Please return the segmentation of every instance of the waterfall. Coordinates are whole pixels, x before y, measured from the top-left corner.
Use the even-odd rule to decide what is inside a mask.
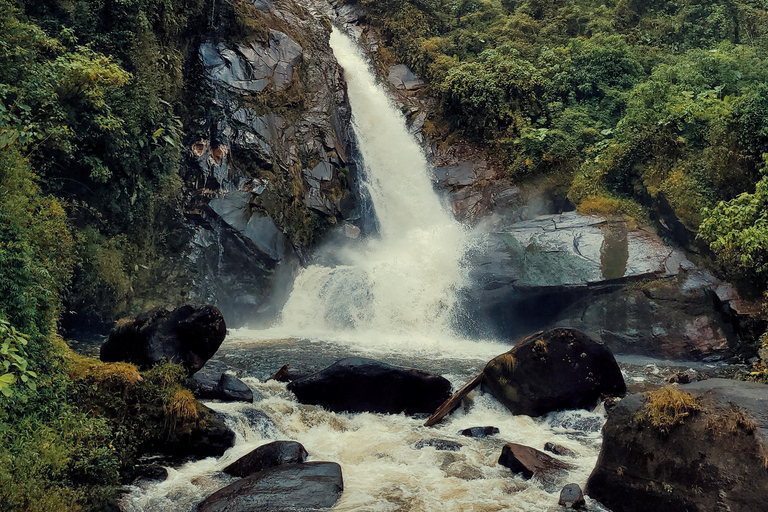
[[[336,266],[313,265],[302,270],[295,281],[293,290],[281,314],[281,329],[286,335],[314,337],[342,333],[371,336],[386,336],[432,339],[451,336],[451,316],[454,312],[457,290],[462,284],[461,260],[468,234],[445,208],[433,189],[430,166],[420,146],[407,130],[404,116],[377,81],[365,57],[356,43],[340,30],[333,30],[330,42],[335,55],[344,72],[352,111],[352,124],[362,157],[363,186],[372,200],[380,232],[355,246],[334,249]]]

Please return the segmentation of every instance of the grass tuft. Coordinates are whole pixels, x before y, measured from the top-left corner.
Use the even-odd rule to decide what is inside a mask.
[[[655,427],[662,433],[669,433],[674,427],[683,423],[687,417],[696,412],[699,408],[696,398],[690,394],[679,390],[678,386],[666,386],[657,390],[646,393],[646,402],[643,408],[638,414],[638,419]]]

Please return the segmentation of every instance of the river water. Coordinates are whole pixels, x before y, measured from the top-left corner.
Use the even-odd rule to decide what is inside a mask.
[[[464,227],[453,219],[433,190],[430,168],[421,149],[408,132],[402,114],[379,85],[355,42],[337,30],[331,36],[332,49],[345,72],[367,192],[373,200],[379,233],[347,247],[332,247],[332,264],[309,266],[298,275],[279,322],[269,330],[233,330],[205,370],[234,372],[262,398],[253,404],[207,404],[224,415],[237,434],[236,444],[220,458],[210,458],[173,468],[165,482],[138,481],[120,503],[124,511],[191,511],[206,497],[233,480],[220,470],[259,445],[280,439],[300,441],[314,460],[336,461],[342,467],[345,490],[334,511],[528,511],[557,510],[557,496],[563,484],[574,482],[584,486],[598,456],[605,414],[600,404],[595,411],[565,411],[538,418],[514,416],[490,396],[477,392],[461,408],[435,427],[423,427],[424,418],[375,414],[336,414],[298,403],[284,385],[267,378],[286,363],[299,370],[318,370],[346,356],[363,356],[443,374],[457,388],[479,372],[488,360],[511,347],[491,341],[463,339],[452,332],[457,292],[463,285],[462,258],[472,238]],[[560,457],[573,466],[555,482],[526,481],[496,463],[505,442],[518,442],[541,450],[546,442],[561,444],[576,453],[577,457]],[[660,368],[668,363],[630,358],[621,365],[630,385],[662,379]],[[433,438],[457,441],[464,446],[456,452],[414,447],[421,440]],[[475,426],[496,426],[501,432],[484,440],[458,436],[458,430]],[[587,498],[589,511],[607,510]],[[706,367],[691,370],[706,372]]]

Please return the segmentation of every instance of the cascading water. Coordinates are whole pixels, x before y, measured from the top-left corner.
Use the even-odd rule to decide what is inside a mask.
[[[517,442],[541,449],[546,441],[562,444],[578,454],[557,485],[570,481],[584,484],[597,459],[604,413],[572,410],[536,419],[513,415],[488,395],[477,395],[469,407],[455,412],[435,428],[423,428],[423,420],[400,415],[368,414],[337,414],[297,403],[282,383],[267,378],[286,362],[294,368],[320,368],[349,355],[371,354],[388,363],[417,367],[445,375],[457,388],[482,369],[486,361],[509,348],[498,344],[458,339],[450,332],[457,291],[462,285],[462,258],[469,235],[445,210],[432,189],[429,166],[416,141],[408,134],[402,115],[378,85],[358,47],[345,35],[335,30],[330,41],[345,72],[353,114],[353,124],[364,163],[366,188],[374,204],[380,232],[355,246],[335,250],[336,266],[313,265],[301,271],[283,311],[280,325],[264,331],[239,330],[232,332],[207,367],[235,370],[262,399],[253,404],[207,404],[223,414],[237,435],[236,444],[220,458],[209,458],[171,469],[165,482],[138,482],[120,503],[125,512],[193,511],[204,498],[233,481],[220,470],[256,447],[278,438],[301,441],[312,459],[339,462],[344,476],[344,492],[334,511],[512,511],[538,512],[556,505],[559,487],[516,477],[496,462],[504,442]],[[485,425],[498,426],[500,434],[484,439],[471,439],[456,435],[459,429]],[[419,441],[432,438],[452,440],[463,445],[458,452],[439,451],[432,447],[415,449]],[[590,512],[606,510],[589,500]]]
[[[344,70],[352,112],[352,122],[363,161],[364,187],[372,200],[379,227],[379,235],[350,248],[335,248],[336,267],[313,265],[303,270],[296,278],[293,291],[282,312],[280,330],[282,335],[318,337],[337,336],[341,333],[372,337],[407,335],[410,344],[415,338],[434,339],[436,335],[450,336],[451,315],[454,311],[456,291],[462,284],[461,260],[467,239],[466,231],[444,208],[433,189],[430,177],[430,168],[420,147],[408,131],[402,114],[378,84],[358,46],[345,34],[337,30],[331,34],[331,45],[338,61]]]

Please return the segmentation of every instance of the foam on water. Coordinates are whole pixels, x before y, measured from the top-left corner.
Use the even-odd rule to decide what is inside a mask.
[[[247,384],[266,397],[257,404],[234,404],[212,403],[208,405],[225,414],[237,435],[236,445],[222,457],[187,463],[171,473],[166,482],[137,486],[121,503],[127,512],[192,511],[206,497],[233,480],[220,472],[223,468],[251,450],[271,440],[289,439],[301,442],[309,452],[311,460],[335,461],[342,466],[345,491],[333,510],[382,512],[395,511],[540,511],[555,507],[559,490],[565,483],[576,482],[583,486],[596,461],[600,442],[599,427],[605,419],[601,412],[569,411],[535,419],[525,416],[514,416],[488,395],[477,395],[468,409],[459,411],[435,428],[422,427],[423,421],[402,415],[362,414],[334,414],[317,407],[298,404],[283,384],[272,381],[262,383],[254,379],[246,379]],[[548,488],[536,480],[526,481],[496,463],[505,442],[516,442],[541,449],[548,440],[565,446],[578,454],[576,458],[560,457],[574,467]],[[419,440],[432,438],[456,441],[463,445],[459,452],[440,451],[430,447],[417,450],[413,447]],[[457,435],[460,429],[486,425],[498,426],[500,434],[484,439],[473,439]],[[597,503],[590,502],[589,511],[604,511]]]

